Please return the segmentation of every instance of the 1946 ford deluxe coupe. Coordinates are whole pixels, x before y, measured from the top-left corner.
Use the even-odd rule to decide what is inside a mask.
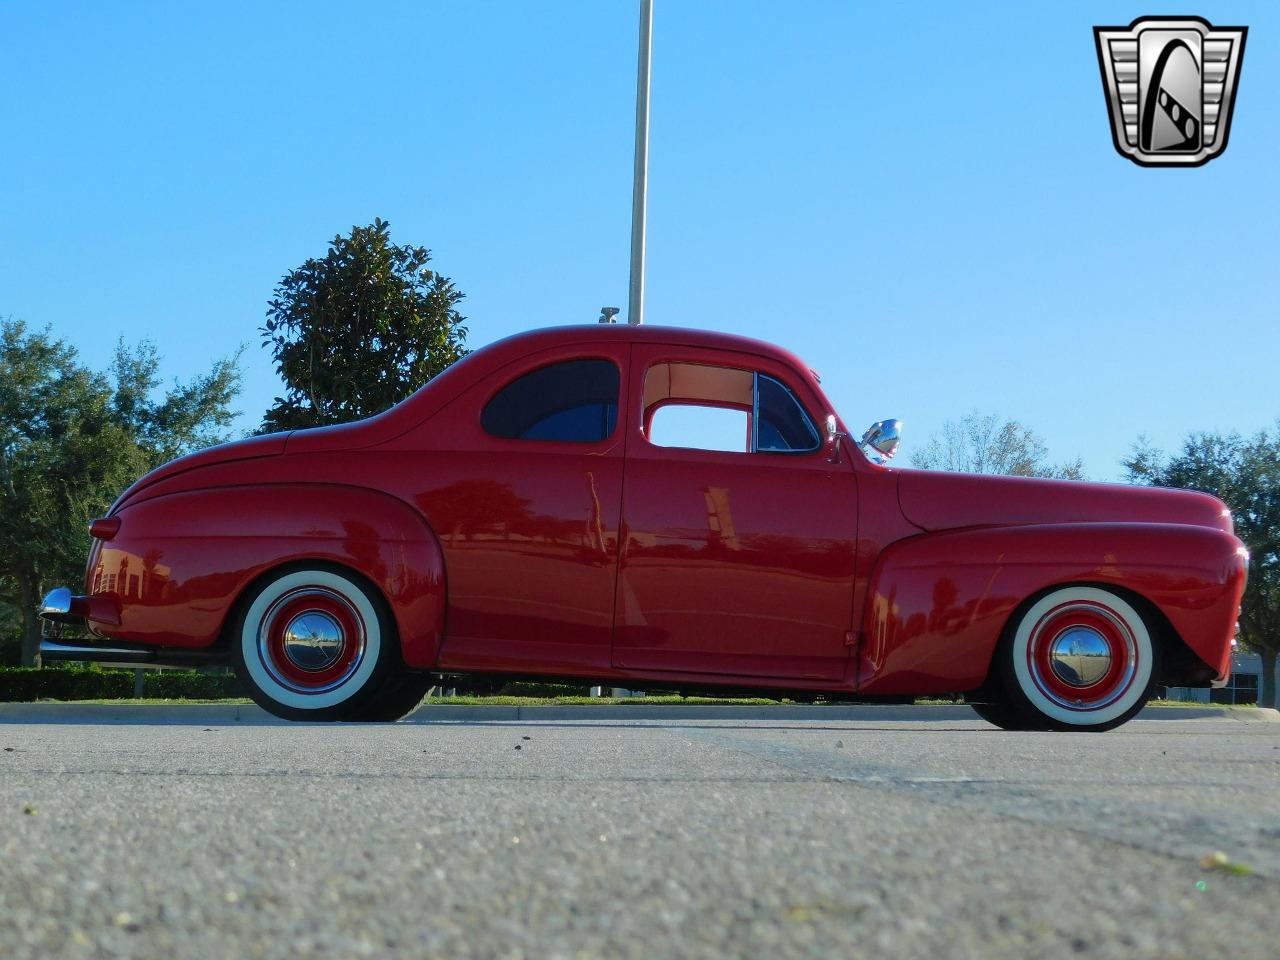
[[[733,689],[866,698],[963,692],[985,718],[1008,729],[1104,730],[1132,718],[1157,684],[1207,685],[1224,679],[1248,560],[1223,502],[1197,492],[895,469],[883,462],[896,446],[896,422],[884,421],[852,442],[811,370],[788,352],[747,338],[682,329],[607,325],[546,329],[511,337],[466,357],[395,408],[362,422],[246,439],[180,458],[140,478],[91,526],[92,546],[82,595],[60,587],[43,601],[45,658],[155,664],[232,663],[258,704],[294,719],[389,720],[411,710],[437,675],[573,678],[650,689]],[[677,427],[689,413],[730,422],[733,445],[681,439]]]

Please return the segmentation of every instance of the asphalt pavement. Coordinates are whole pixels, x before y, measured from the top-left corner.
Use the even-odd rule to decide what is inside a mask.
[[[394,725],[348,726],[176,723],[3,723],[0,735],[0,957],[565,957],[956,957],[1275,958],[1280,942],[1280,723],[1239,723],[1229,718],[1138,720],[1107,734],[1004,733],[957,709],[940,719],[894,720],[870,712],[861,719],[581,719],[437,722],[421,717]],[[1200,865],[1218,851],[1227,864]]]

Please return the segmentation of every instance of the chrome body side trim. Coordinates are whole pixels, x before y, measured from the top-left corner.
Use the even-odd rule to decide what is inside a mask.
[[[126,667],[155,666],[200,666],[221,664],[229,660],[224,650],[192,650],[121,645],[112,646],[100,645],[80,641],[72,642],[63,642],[47,637],[41,640],[40,651],[41,659],[46,662],[94,662]]]

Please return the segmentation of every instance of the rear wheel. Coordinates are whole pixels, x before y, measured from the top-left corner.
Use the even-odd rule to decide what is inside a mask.
[[[1073,586],[1054,589],[1033,602],[1009,628],[997,658],[1004,702],[1016,721],[1021,719],[1029,728],[1088,731],[1105,731],[1125,723],[1143,708],[1152,693],[1158,650],[1147,622],[1132,603],[1110,590],[1088,586]]]
[[[408,715],[417,708],[432,685],[433,681],[427,674],[405,673],[392,679],[376,697],[352,718],[363,722],[393,722]]]
[[[401,666],[394,622],[384,600],[350,573],[333,565],[289,569],[258,587],[243,605],[231,633],[233,663],[255,702],[277,716],[298,720],[394,720],[411,707],[390,715],[411,697]]]

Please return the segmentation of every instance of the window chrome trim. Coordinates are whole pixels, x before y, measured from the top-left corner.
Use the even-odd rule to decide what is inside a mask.
[[[760,375],[758,371],[752,370],[752,399],[750,448],[748,452],[753,454],[758,452],[759,410],[759,387]]]

